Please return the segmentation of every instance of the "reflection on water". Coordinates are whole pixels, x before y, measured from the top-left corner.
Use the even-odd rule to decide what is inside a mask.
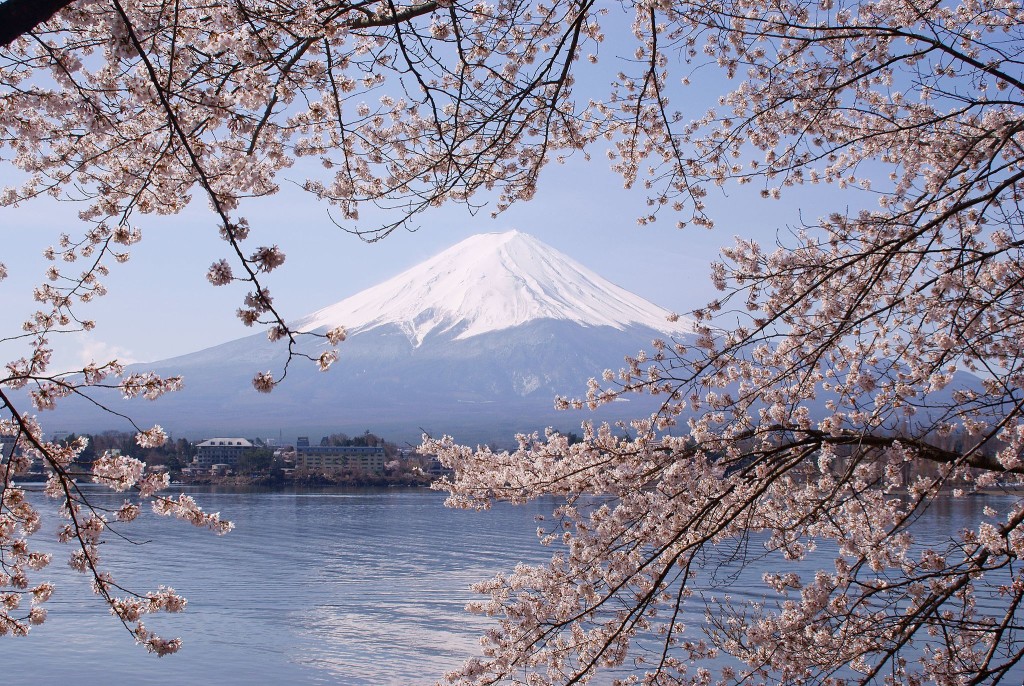
[[[478,651],[477,638],[488,622],[464,612],[470,585],[523,561],[541,561],[547,552],[536,543],[534,515],[551,511],[551,502],[526,508],[498,507],[482,514],[444,509],[444,495],[424,490],[389,489],[308,492],[203,492],[196,495],[204,507],[236,522],[236,530],[222,538],[178,522],[147,516],[126,529],[143,547],[113,541],[102,546],[102,563],[135,590],[150,590],[160,583],[172,586],[190,600],[185,614],[148,617],[146,625],[164,635],[184,637],[182,653],[161,659],[145,654],[88,590],[85,578],[66,569],[66,551],[40,534],[36,545],[56,553],[44,577],[58,584],[46,623],[21,640],[0,639],[4,680],[73,678],[81,684],[105,684],[122,679],[140,683],[428,684]],[[122,498],[98,489],[95,496],[113,505]],[[43,533],[55,530],[55,519],[44,524]]]
[[[463,611],[472,584],[521,562],[543,562],[551,551],[537,545],[535,515],[551,513],[552,501],[522,507],[499,506],[482,514],[444,509],[443,495],[425,490],[387,489],[290,492],[203,492],[198,496],[204,507],[236,522],[236,530],[223,539],[181,523],[148,517],[126,529],[143,547],[113,541],[103,546],[103,562],[135,590],[148,590],[163,582],[190,599],[186,614],[150,618],[146,624],[164,635],[182,635],[186,644],[181,654],[161,659],[146,655],[88,591],[86,579],[68,570],[60,546],[52,544],[55,560],[44,576],[58,584],[58,592],[49,603],[50,619],[24,639],[0,639],[4,681],[73,679],[80,684],[136,683],[219,684],[428,684],[478,651],[477,637],[491,622]],[[984,504],[1008,504],[992,497],[941,501],[914,530],[925,543],[980,517]],[[736,597],[757,589],[763,568],[743,570],[730,591]],[[119,504],[120,496],[97,490],[95,497]],[[44,524],[44,532],[54,531],[55,520]],[[724,568],[720,582],[734,581]]]

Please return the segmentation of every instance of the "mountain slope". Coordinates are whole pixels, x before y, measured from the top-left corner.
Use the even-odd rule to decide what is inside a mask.
[[[692,321],[668,322],[669,312],[613,284],[546,245],[520,232],[475,236],[385,282],[294,322],[300,330],[313,331],[344,325],[351,335],[339,348],[340,360],[325,374],[310,365],[293,363],[284,382],[271,394],[257,394],[250,385],[254,372],[270,369],[277,373],[284,363],[284,349],[259,334],[172,359],[141,365],[137,368],[185,375],[185,389],[153,403],[111,403],[143,425],[159,423],[179,435],[313,436],[340,431],[351,433],[368,429],[396,440],[417,441],[422,428],[435,434],[451,433],[466,441],[508,440],[514,432],[540,430],[549,425],[574,430],[588,413],[557,413],[553,406],[554,395],[583,395],[589,378],[622,366],[624,356],[649,347],[652,338],[685,337],[692,328]],[[123,427],[111,417],[81,405],[65,404],[50,427],[81,432]],[[599,418],[633,417],[656,400],[638,398],[603,410]]]
[[[454,339],[461,340],[489,332],[512,328],[540,319],[568,321],[585,326],[608,326],[619,330],[639,326],[681,335],[692,331],[692,322],[668,322],[669,312],[613,284],[558,251],[519,231],[475,235],[389,280],[294,322],[297,329],[309,331],[343,325],[352,333],[395,324],[418,346],[430,333],[452,333]]]

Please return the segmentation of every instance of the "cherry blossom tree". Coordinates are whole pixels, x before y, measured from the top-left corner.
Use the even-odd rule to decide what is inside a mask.
[[[126,372],[116,360],[92,362],[81,369],[53,370],[51,360],[56,337],[96,326],[82,311],[105,292],[104,279],[141,237],[138,217],[179,212],[197,191],[205,195],[228,254],[208,268],[212,285],[243,284],[249,288],[236,315],[247,325],[266,325],[269,339],[287,345],[288,359],[281,370],[255,371],[254,390],[266,392],[282,381],[294,359],[307,358],[325,371],[337,358],[337,352],[302,353],[300,337],[318,336],[335,346],[347,336],[342,327],[320,335],[290,330],[263,280],[286,259],[276,245],[248,247],[249,224],[239,209],[244,198],[276,193],[278,173],[300,158],[315,158],[327,173],[306,183],[309,193],[338,207],[341,219],[369,239],[381,238],[426,208],[448,201],[470,204],[477,191],[498,189],[503,204],[529,196],[550,150],[577,146],[578,113],[570,103],[571,67],[582,38],[596,30],[587,8],[566,8],[550,15],[523,5],[510,17],[483,5],[448,6],[433,2],[290,3],[228,0],[205,3],[46,1],[5,0],[0,6],[0,156],[21,178],[0,194],[0,204],[14,208],[46,195],[79,203],[83,229],[45,250],[52,264],[34,295],[39,307],[20,332],[0,339],[4,343],[25,343],[29,354],[8,363],[0,382],[0,433],[15,451],[4,464],[0,535],[1,632],[23,633],[44,618],[49,586],[30,584],[31,572],[48,564],[48,557],[28,550],[40,520],[13,478],[36,460],[52,475],[47,490],[71,524],[60,538],[76,545],[71,566],[93,576],[95,590],[144,645],[163,655],[179,644],[153,636],[138,620],[143,612],[182,609],[184,601],[165,589],[144,596],[122,588],[99,566],[98,541],[139,512],[134,501],[115,513],[102,512],[74,482],[82,442],[65,447],[46,440],[32,411],[43,412],[72,394],[102,405],[92,390],[115,387],[125,396],[153,399],[180,386],[181,378]],[[230,527],[186,497],[172,500],[156,495],[162,479],[144,473],[138,460],[108,453],[87,476],[118,489],[133,488],[158,511],[224,532]],[[395,211],[395,222],[366,232],[357,226],[360,206],[369,202]],[[165,436],[159,427],[137,427],[140,446],[156,445]]]
[[[105,291],[103,279],[141,237],[140,217],[178,212],[200,193],[227,248],[207,278],[247,291],[237,316],[289,349],[282,370],[255,371],[254,388],[268,392],[303,358],[326,370],[338,354],[307,355],[265,283],[286,258],[276,246],[249,246],[244,199],[276,192],[281,172],[308,157],[323,170],[303,184],[347,228],[375,241],[446,201],[500,211],[535,194],[541,168],[568,155],[607,151],[614,171],[649,194],[642,225],[670,215],[677,226],[713,227],[706,196],[718,186],[756,184],[764,198],[789,198],[795,187],[822,183],[848,191],[844,210],[780,236],[775,247],[740,239],[711,270],[723,298],[695,312],[693,339],[659,342],[564,406],[597,405],[637,391],[663,397],[661,411],[625,427],[585,426],[583,441],[572,445],[557,433],[524,438],[514,453],[472,450],[446,438],[426,445],[455,469],[450,501],[466,508],[553,495],[566,500],[540,534],[554,548],[550,565],[518,568],[479,586],[500,625],[485,637],[485,655],[448,677],[454,683],[584,683],[606,668],[635,667],[627,683],[994,683],[1020,674],[1024,502],[1018,498],[938,546],[915,543],[912,525],[941,494],[1018,482],[1021,471],[1021,168],[1021,6],[1012,0],[862,0],[591,3],[576,0],[475,2],[192,0],[7,0],[0,4],[0,156],[21,178],[0,196],[3,206],[19,206],[45,195],[79,202],[83,230],[47,250],[53,264],[35,295],[40,308],[16,335],[30,350],[0,377],[1,433],[15,437],[19,457],[5,462],[0,532],[1,628],[20,633],[39,620],[50,589],[29,579],[48,559],[28,550],[39,519],[12,478],[27,460],[41,460],[52,475],[48,490],[68,518],[73,565],[94,576],[96,590],[145,645],[162,654],[177,647],[137,623],[142,612],[180,609],[184,602],[169,590],[126,596],[97,564],[96,543],[113,524],[73,483],[76,447],[47,443],[32,412],[103,386],[150,398],[175,389],[181,380],[129,373],[113,360],[73,370],[51,370],[52,343],[62,334],[95,326],[82,310]],[[701,584],[726,550],[737,564],[763,557],[822,560],[813,579],[780,569],[764,578],[769,601],[752,604],[704,595]],[[129,458],[107,454],[93,468],[94,479],[151,499],[157,509],[221,531],[227,526],[189,501],[162,499],[158,480]],[[359,212],[370,205],[392,212],[390,224],[363,226]],[[709,87],[722,89],[707,111],[687,111]],[[162,439],[160,427],[137,428],[142,446]],[[112,518],[130,521],[138,507],[130,501]],[[981,597],[996,599],[997,614],[979,611]],[[339,328],[325,335],[333,346],[345,340]],[[693,607],[707,616],[692,627]]]
[[[587,397],[560,404],[592,407],[638,391],[663,397],[660,412],[622,427],[585,426],[585,441],[572,446],[558,433],[520,437],[519,450],[499,453],[459,446],[449,438],[425,443],[456,471],[446,488],[455,507],[488,507],[496,498],[519,502],[550,494],[566,500],[538,532],[553,549],[550,564],[520,568],[480,584],[477,611],[500,617],[500,626],[484,637],[484,657],[447,676],[450,683],[585,683],[602,670],[627,667],[623,683],[987,684],[1020,682],[1024,649],[1021,620],[1024,501],[1017,495],[939,544],[917,542],[913,525],[939,498],[1021,482],[1021,314],[1021,7],[1013,2],[726,2],[639,5],[633,27],[647,72],[619,77],[617,97],[596,107],[613,122],[616,103],[636,116],[614,126],[612,158],[628,182],[644,177],[656,212],[689,207],[700,224],[709,224],[701,199],[711,185],[757,183],[765,198],[780,198],[804,183],[848,188],[859,210],[838,212],[779,238],[776,246],[740,239],[711,270],[723,297],[697,312],[693,339],[660,342],[593,384]],[[686,79],[708,60],[725,70],[731,87],[704,116],[689,118],[670,111],[665,91],[670,77]],[[763,601],[734,600],[714,582],[724,566],[739,570],[762,559],[779,571],[763,575]],[[788,561],[818,563],[817,573],[799,574]]]

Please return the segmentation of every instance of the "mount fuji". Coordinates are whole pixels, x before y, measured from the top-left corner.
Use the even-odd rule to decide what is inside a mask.
[[[299,320],[294,325],[305,332],[343,325],[351,334],[392,325],[406,335],[414,348],[420,346],[429,334],[438,334],[458,341],[547,319],[568,322],[585,327],[611,327],[621,331],[638,325],[668,334],[686,334],[693,330],[691,321],[668,322],[669,312],[615,285],[542,242],[519,231],[475,235],[387,281]]]
[[[177,435],[317,436],[333,432],[361,433],[365,428],[392,440],[417,442],[422,431],[451,434],[464,441],[508,441],[516,431],[539,431],[548,426],[575,431],[590,412],[556,412],[553,396],[583,396],[588,378],[622,366],[624,356],[650,349],[653,338],[687,338],[694,324],[684,318],[669,322],[670,312],[619,287],[526,233],[510,232],[475,235],[391,279],[292,322],[298,331],[321,332],[342,324],[350,335],[339,347],[340,358],[326,374],[293,360],[286,379],[270,394],[257,394],[250,383],[255,372],[271,369],[277,375],[284,362],[285,349],[260,333],[190,354],[132,368],[185,376],[185,389],[152,403],[114,403],[116,410],[130,415],[141,425],[159,423]],[[79,432],[121,428],[113,415],[65,402],[48,423],[50,427]],[[644,398],[607,407],[595,418],[628,418],[645,413]]]

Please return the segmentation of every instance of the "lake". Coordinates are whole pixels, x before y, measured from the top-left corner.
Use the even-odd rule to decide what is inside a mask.
[[[145,624],[165,637],[182,636],[185,647],[176,655],[158,659],[140,648],[88,589],[87,579],[66,568],[66,553],[40,533],[36,545],[56,553],[51,566],[37,579],[50,579],[59,586],[47,607],[50,617],[23,639],[0,638],[2,673],[8,683],[24,680],[72,680],[81,685],[119,683],[148,684],[428,684],[478,651],[477,637],[491,622],[464,612],[463,605],[474,596],[468,586],[521,562],[543,562],[552,552],[537,544],[535,515],[549,515],[554,503],[546,500],[526,507],[499,506],[481,513],[445,509],[442,494],[423,489],[329,490],[270,492],[192,489],[204,508],[234,521],[237,529],[223,538],[180,522],[145,515],[125,530],[145,546],[111,542],[102,547],[104,566],[137,591],[151,590],[159,584],[172,586],[190,601],[185,614],[149,616]],[[998,498],[968,498],[940,502],[917,527],[924,538],[954,529],[959,523],[976,519],[985,503],[998,505]],[[123,498],[98,489],[96,495],[114,505]],[[53,532],[57,520],[49,519],[42,532]]]

